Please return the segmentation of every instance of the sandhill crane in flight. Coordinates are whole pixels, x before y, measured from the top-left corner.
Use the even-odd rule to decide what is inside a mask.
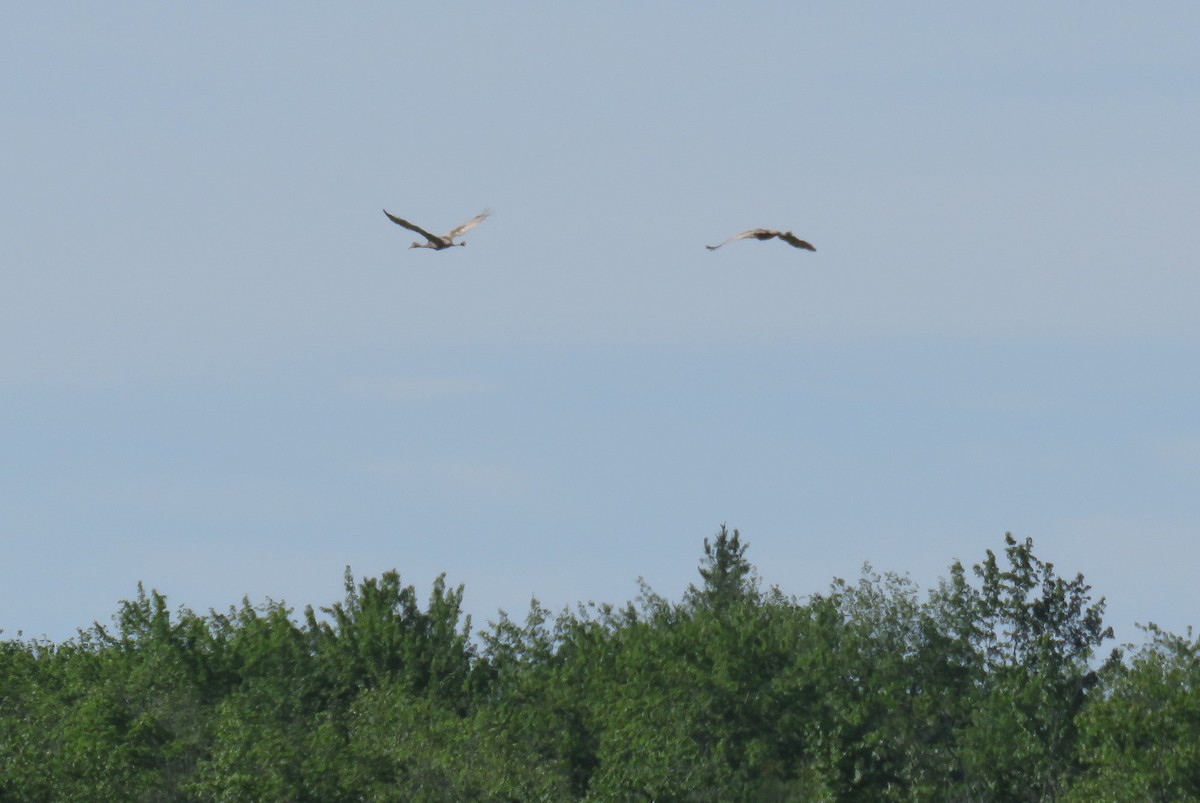
[[[783,232],[762,228],[758,228],[740,233],[729,238],[723,242],[716,245],[706,245],[705,247],[711,251],[719,248],[730,241],[751,238],[759,240],[768,240],[774,238],[778,238],[794,247],[810,251],[816,251],[815,247],[809,243],[798,238],[791,231]]]
[[[384,209],[384,214],[393,222],[426,238],[427,242],[413,242],[409,248],[430,248],[436,250],[441,250],[455,246],[465,246],[466,242],[453,242],[456,238],[473,228],[489,216],[491,212],[487,210],[441,236],[432,234],[416,225],[393,215]]]

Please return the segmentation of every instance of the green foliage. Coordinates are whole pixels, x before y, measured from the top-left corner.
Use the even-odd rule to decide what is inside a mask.
[[[974,599],[976,625],[973,633],[982,656],[985,684],[975,697],[975,717],[964,732],[964,764],[971,793],[998,800],[1047,800],[1059,797],[1078,774],[1076,720],[1098,678],[1089,665],[1102,641],[1112,638],[1112,630],[1102,625],[1104,600],[1090,605],[1090,588],[1081,575],[1069,582],[1055,575],[1053,565],[1034,557],[1030,538],[1021,543],[1006,534],[1007,569],[1001,569],[991,550],[983,564],[973,567],[983,586]]]
[[[704,555],[699,572],[704,582],[701,589],[690,585],[687,597],[693,606],[719,610],[738,605],[746,598],[757,594],[757,585],[753,568],[745,558],[746,545],[741,544],[740,534],[736,529],[730,534],[723,523],[713,542],[706,538],[703,543]]]
[[[1098,666],[1095,652],[1111,634],[1081,575],[1067,581],[1033,553],[1032,542],[1006,537],[1004,550],[967,569],[955,562],[945,580],[924,597],[908,578],[867,568],[856,581],[835,580],[827,592],[800,599],[761,586],[739,533],[723,527],[704,544],[697,583],[675,603],[646,588],[622,608],[591,603],[553,615],[534,600],[522,621],[504,615],[476,634],[462,611],[463,591],[436,577],[425,607],[394,571],[356,582],[347,568],[344,600],[300,615],[275,601],[198,616],[151,590],[121,604],[111,626],[96,625],[63,644],[14,640],[0,642],[0,801],[247,801],[530,800],[859,801],[1193,800],[1200,792],[1200,643],[1149,628],[1147,646]]]
[[[1186,637],[1167,633],[1152,624],[1144,628],[1150,640],[1135,653],[1130,663],[1111,661],[1103,673],[1104,694],[1081,715],[1081,757],[1087,770],[1071,799],[1077,800],[1106,801],[1133,800],[1156,801],[1179,801],[1200,800],[1200,639],[1193,641],[1190,628]]]

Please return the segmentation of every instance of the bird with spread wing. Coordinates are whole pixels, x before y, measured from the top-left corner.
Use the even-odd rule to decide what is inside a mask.
[[[467,242],[456,242],[454,240],[479,224],[491,214],[490,210],[486,210],[468,221],[454,228],[444,235],[435,235],[408,221],[393,215],[384,209],[384,214],[394,223],[419,234],[425,238],[427,242],[413,242],[409,248],[428,248],[436,250],[441,250],[455,246],[465,246]]]
[[[816,248],[809,243],[798,238],[790,231],[782,232],[763,228],[759,228],[740,233],[729,238],[723,242],[716,245],[706,245],[705,247],[711,251],[719,248],[730,241],[752,238],[762,241],[777,238],[797,248],[815,252]]]

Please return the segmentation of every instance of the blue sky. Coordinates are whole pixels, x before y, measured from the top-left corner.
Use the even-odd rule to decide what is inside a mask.
[[[0,629],[59,639],[112,614],[140,580],[197,611],[271,597],[298,606],[339,600],[344,565],[362,577],[395,568],[424,594],[438,572],[462,584],[477,625],[536,596],[548,606],[631,599],[639,576],[673,598],[693,580],[702,540],[725,522],[741,529],[764,581],[803,596],[870,563],[931,585],[954,559],[976,563],[1011,530],[1066,575],[1086,574],[1122,640],[1148,619],[1178,631],[1199,622],[1200,412],[1200,277],[1193,243],[1200,200],[1200,8],[1188,3],[1063,5],[725,4],[355,6],[265,3],[252,8],[121,3],[14,6],[0,11],[0,94],[6,141],[0,165]],[[441,232],[490,206],[496,213],[452,251],[407,250],[412,237],[383,218],[382,207]],[[709,254],[702,246],[758,225],[793,230],[820,249],[814,254],[751,240]]]

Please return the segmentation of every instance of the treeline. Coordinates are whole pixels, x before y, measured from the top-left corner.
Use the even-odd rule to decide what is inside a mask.
[[[761,587],[737,530],[722,529],[704,544],[699,581],[673,603],[647,589],[624,607],[587,604],[554,616],[535,602],[522,620],[505,617],[475,633],[461,609],[463,591],[437,579],[425,608],[395,572],[356,583],[347,569],[344,601],[299,616],[276,602],[201,615],[170,607],[155,590],[122,603],[110,627],[96,625],[63,643],[16,639],[0,642],[0,801],[190,801],[652,800],[739,801],[1179,801],[1200,799],[1200,643],[1148,627],[1146,644],[1128,653],[1098,651],[1113,636],[1081,575],[1066,580],[1033,554],[1032,543],[1007,537],[1002,556],[992,553],[968,571],[959,563],[924,597],[905,577],[866,570],[857,582],[835,581],[828,592],[801,599]]]

